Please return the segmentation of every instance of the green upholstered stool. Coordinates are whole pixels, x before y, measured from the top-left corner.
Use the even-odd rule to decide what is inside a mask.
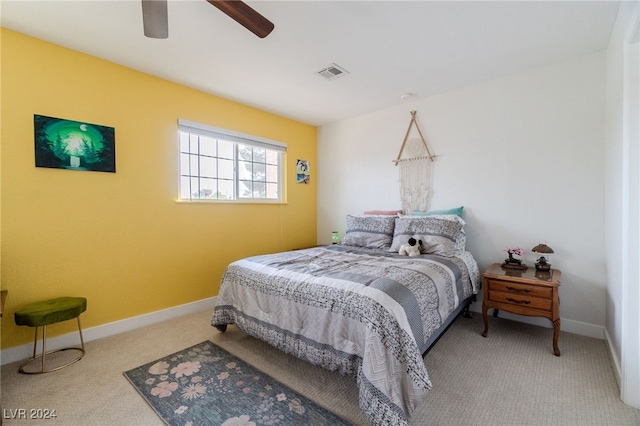
[[[19,372],[26,374],[39,374],[57,370],[68,366],[78,361],[84,357],[85,351],[80,320],[80,314],[86,310],[87,302],[86,298],[78,297],[62,297],[34,303],[33,303],[15,312],[15,321],[17,325],[24,325],[36,328],[34,342],[33,356],[20,366]],[[52,324],[73,319],[77,318],[81,347],[77,347],[65,348],[49,352],[46,351],[46,326]],[[76,358],[64,364],[47,370],[46,361],[46,355],[60,351],[75,350],[80,351],[80,355]],[[42,346],[42,354],[36,355],[38,332],[38,327],[43,327]],[[24,370],[27,365],[41,358],[41,370],[31,371]]]

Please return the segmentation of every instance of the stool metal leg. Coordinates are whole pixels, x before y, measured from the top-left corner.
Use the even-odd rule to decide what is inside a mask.
[[[43,337],[42,356],[42,367],[41,371],[46,373],[46,326],[47,325],[43,326]]]
[[[35,358],[36,356],[37,343],[38,333],[38,328],[40,328],[36,326],[35,330],[34,343],[33,354],[32,358]]]
[[[37,355],[38,326],[36,327],[34,339],[34,344],[33,357],[23,363],[19,368],[19,372],[25,374],[40,374],[58,370],[68,366],[78,361],[84,357],[85,353],[85,348],[80,319],[80,316],[77,317],[78,326],[78,330],[80,338],[81,346],[80,348],[76,347],[64,348],[47,352],[46,349],[46,326],[42,326],[43,330],[42,345],[42,355]],[[58,352],[66,351],[68,350],[76,350],[81,352],[78,357],[63,365],[48,370],[46,367],[46,355]],[[23,368],[29,364],[37,360],[39,358],[41,358],[41,369],[38,371],[27,371]]]
[[[84,355],[85,350],[83,337],[81,325],[80,320],[80,316],[77,317],[77,318],[79,334],[80,335],[81,347]]]

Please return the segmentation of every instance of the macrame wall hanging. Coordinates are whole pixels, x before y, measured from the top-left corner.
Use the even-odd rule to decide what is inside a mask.
[[[402,207],[405,214],[409,214],[415,210],[426,211],[429,192],[431,169],[431,164],[436,156],[431,154],[424,138],[416,121],[416,111],[411,111],[411,120],[397,158],[394,162],[396,166],[399,166],[400,188],[400,192]],[[411,128],[415,125],[419,138],[409,139]]]

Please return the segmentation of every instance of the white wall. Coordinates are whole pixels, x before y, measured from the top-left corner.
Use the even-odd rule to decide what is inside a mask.
[[[318,235],[319,243],[329,243],[331,230],[345,231],[345,214],[360,214],[366,209],[400,209],[397,168],[393,165],[411,118],[410,111],[417,110],[417,120],[433,154],[438,156],[434,164],[430,208],[437,209],[464,205],[468,246],[482,269],[505,258],[504,247],[520,246],[528,250],[538,243],[546,243],[554,249],[553,267],[562,270],[561,303],[562,329],[602,338],[605,321],[605,255],[604,251],[605,153],[605,51],[585,56],[405,104],[321,127],[318,132]],[[521,320],[547,325],[548,320],[516,317]],[[533,265],[534,258],[528,252],[525,262]],[[479,302],[473,309],[480,310]]]
[[[640,150],[639,146],[640,68],[639,38],[640,12],[638,3],[624,2],[621,6],[607,51],[606,132],[606,216],[607,275],[608,281],[606,330],[621,388],[621,398],[627,403],[640,409],[640,311],[640,293],[638,289],[640,280],[640,237],[639,233],[640,213]]]

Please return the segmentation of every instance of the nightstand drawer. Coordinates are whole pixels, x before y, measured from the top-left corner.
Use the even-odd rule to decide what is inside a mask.
[[[489,297],[491,301],[509,304],[511,305],[548,311],[551,311],[552,305],[552,299],[542,299],[525,295],[496,291],[491,291]]]
[[[489,286],[492,291],[500,291],[517,295],[551,299],[552,295],[552,288],[548,287],[522,284],[493,280],[489,280]]]

